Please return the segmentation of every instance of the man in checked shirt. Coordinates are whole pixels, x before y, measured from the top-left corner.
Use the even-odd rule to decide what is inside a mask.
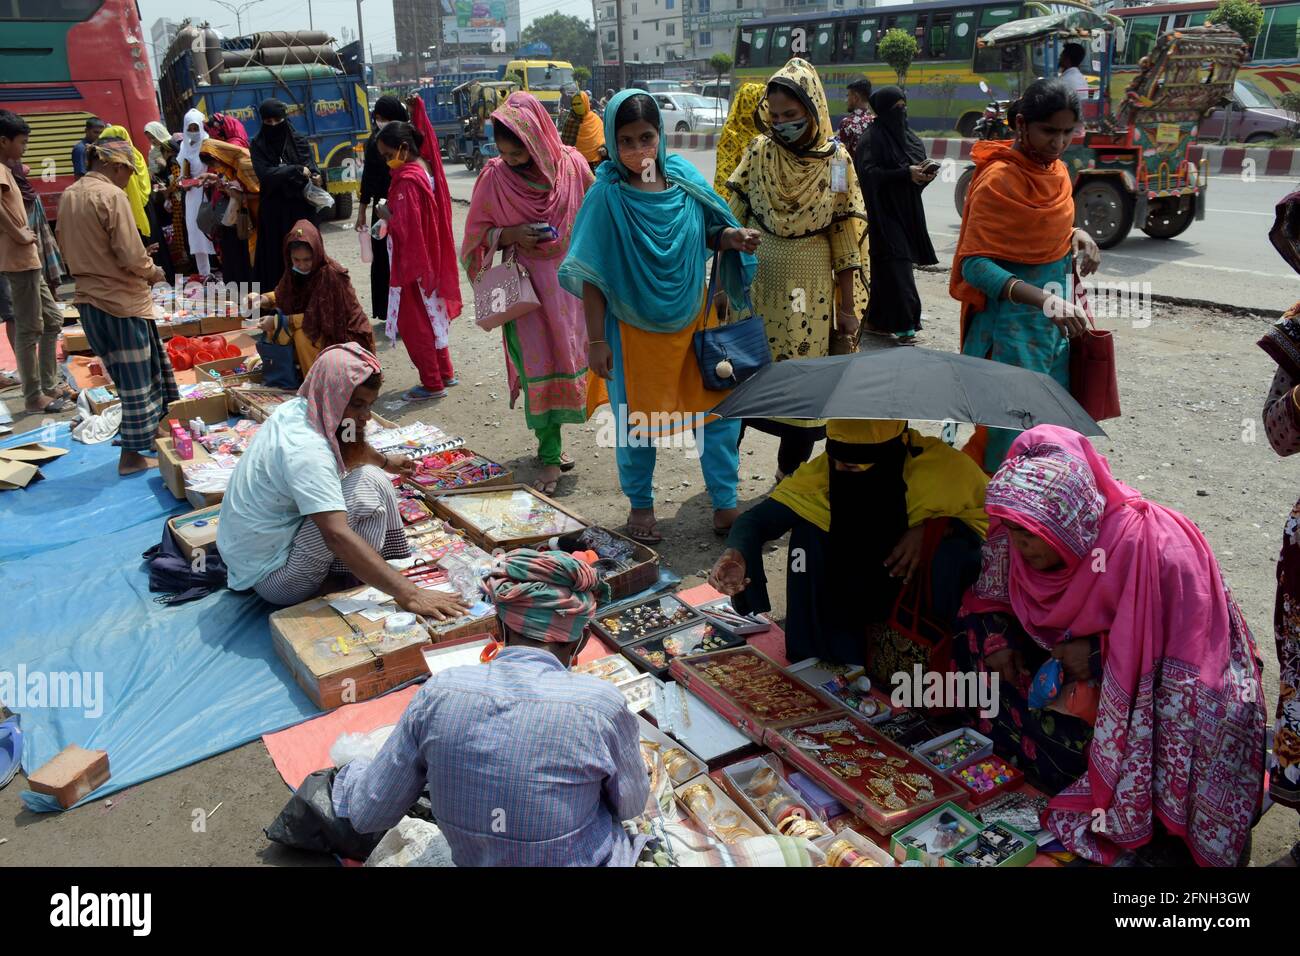
[[[602,585],[591,567],[565,554],[519,549],[500,558],[485,583],[497,610],[507,646],[489,663],[452,668],[430,678],[408,705],[391,736],[374,759],[357,758],[341,769],[333,785],[334,810],[361,832],[381,832],[394,826],[428,786],[434,819],[449,843],[456,866],[613,866],[634,864],[646,837],[631,838],[620,823],[644,813],[650,784],[640,750],[638,726],[621,693],[609,682],[568,671],[579,652]]]

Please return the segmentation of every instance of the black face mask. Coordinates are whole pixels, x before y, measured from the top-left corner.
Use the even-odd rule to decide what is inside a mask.
[[[516,165],[507,164],[511,170],[521,175],[525,175],[535,169],[536,165],[534,160],[530,158],[527,162]]]

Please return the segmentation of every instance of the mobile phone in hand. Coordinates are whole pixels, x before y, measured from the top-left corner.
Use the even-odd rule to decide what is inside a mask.
[[[922,169],[927,175],[937,173],[941,168],[941,163],[932,159],[928,160],[922,164]]]
[[[558,232],[554,227],[546,223],[534,223],[529,226],[539,237],[539,243],[555,242],[558,238]]]

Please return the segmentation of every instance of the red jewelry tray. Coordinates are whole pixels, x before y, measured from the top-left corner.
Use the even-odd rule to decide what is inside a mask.
[[[1011,779],[985,792],[977,791],[964,783],[959,776],[959,768],[948,772],[947,776],[970,795],[970,807],[976,807],[981,806],[996,798],[1021,787],[1025,781],[1023,774],[1019,770],[997,755],[987,757],[976,760],[967,766],[974,766],[987,761],[993,761],[1004,766],[1011,774]]]
[[[830,718],[808,718],[766,731],[763,743],[787,761],[807,774],[880,835],[887,835],[919,818],[948,800],[964,807],[969,801],[969,792],[935,769],[889,740],[865,722],[837,708]],[[834,753],[841,754],[864,771],[858,776],[840,776],[812,752],[804,750],[786,735],[827,724],[845,728],[834,736],[853,739],[853,746],[830,744]],[[902,774],[923,774],[930,779],[932,798],[919,802],[899,785],[896,789],[904,794],[906,806],[892,809],[868,785],[876,768]],[[812,733],[809,737],[819,743],[829,743],[821,733]],[[854,753],[859,750],[884,754],[884,759]]]
[[[765,732],[809,720],[827,720],[843,711],[817,695],[803,683],[790,676],[772,660],[752,646],[745,646],[673,660],[668,671],[670,676],[702,699],[727,721],[756,743],[763,743]],[[787,700],[774,711],[769,705],[773,696],[747,692],[746,683],[774,675]],[[718,668],[737,675],[737,682],[725,687],[716,675]]]

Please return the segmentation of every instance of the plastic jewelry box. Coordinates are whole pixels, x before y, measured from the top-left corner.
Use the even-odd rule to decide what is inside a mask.
[[[797,792],[782,775],[783,771],[777,758],[771,754],[749,758],[720,770],[723,787],[751,817],[759,822],[768,833],[779,834],[778,821],[770,817],[766,809],[774,799],[783,798],[790,803],[808,810],[807,818],[815,821],[827,833],[831,829],[825,825],[826,817],[820,808]],[[764,794],[752,795],[749,791],[757,773],[770,770],[772,775],[766,786]]]
[[[763,827],[746,813],[706,774],[701,774],[674,789],[679,804],[699,827],[721,843],[730,844],[765,834]],[[691,798],[692,790],[700,785],[708,791],[709,797],[702,800]]]
[[[664,683],[647,673],[642,679],[653,683],[656,693],[646,713],[662,731],[673,737],[708,763],[710,767],[717,767],[736,759],[754,748],[754,744],[698,697],[675,682]]]
[[[944,775],[887,739],[862,720],[844,715],[844,711],[836,710],[830,717],[812,718],[766,732],[764,743],[784,760],[806,774],[876,832],[886,835],[928,814],[931,810],[947,801],[965,804],[969,798],[967,792]],[[882,796],[870,787],[871,776],[867,772],[854,777],[843,777],[831,771],[828,766],[796,742],[798,736],[827,732],[818,728],[843,725],[847,730],[840,736],[855,735],[863,740],[859,748],[885,754],[884,761],[894,760],[893,769],[900,773],[922,774],[929,778],[931,799],[898,808],[888,808]],[[925,788],[914,787],[918,796]]]
[[[846,828],[836,833],[813,840],[814,845],[824,852],[828,851],[831,845],[840,840],[847,840],[858,853],[872,860],[881,868],[894,868],[898,866],[897,861],[885,850],[852,829]]]
[[[985,759],[993,754],[993,744],[990,739],[970,728],[964,727],[951,732],[943,734],[913,748],[912,752],[928,764],[943,773],[949,774],[974,762]],[[944,763],[934,756],[935,751],[964,736],[979,746],[969,755],[961,760],[951,763]]]
[[[730,598],[724,597],[699,605],[695,608],[706,616],[719,628],[733,634],[740,636],[766,632],[772,628],[771,622],[754,614],[742,615],[735,611]],[[726,617],[716,617],[710,612],[716,608],[726,612]],[[744,619],[747,623],[739,625],[733,622],[733,616]]]
[[[687,625],[699,623],[704,620],[696,610],[672,594],[661,594],[632,604],[598,610],[589,626],[595,633],[608,643],[621,648],[634,643],[660,638]],[[672,622],[656,629],[644,631],[632,631],[623,627],[638,613],[657,609],[664,618],[672,615]]]
[[[801,772],[793,772],[786,778],[789,785],[816,809],[823,818],[829,820],[847,813],[847,809],[836,799],[823,788],[805,774]]]
[[[954,803],[947,802],[905,827],[896,831],[891,838],[891,851],[897,862],[919,861],[929,867],[948,865],[943,858],[949,851],[957,849],[974,838],[985,827],[981,822]],[[936,847],[929,844],[942,820],[953,818],[961,830],[957,831],[958,840],[951,845]]]
[[[827,720],[844,712],[814,693],[754,647],[746,646],[675,660],[670,664],[670,675],[684,688],[698,695],[727,721],[756,743],[764,743],[765,732],[809,720]],[[747,693],[744,685],[759,680],[773,680],[781,697]],[[737,674],[740,682],[728,689],[709,673],[714,666],[726,667]]]
[[[655,686],[651,675],[638,673],[621,655],[610,655],[582,664],[574,665],[572,672],[587,674],[611,682],[626,697],[628,709],[635,713],[640,713],[652,705],[655,698]]]
[[[1023,773],[994,753],[988,757],[976,760],[947,772],[947,776],[970,794],[970,807],[977,807],[988,803],[994,799],[1021,787],[1025,783]],[[982,792],[967,784],[960,776],[960,771],[987,761],[996,763],[999,769],[1009,773],[1011,779]]]
[[[986,866],[995,868],[1028,866],[1035,858],[1038,850],[1036,839],[1008,823],[1000,822],[984,826],[974,835],[944,855],[942,865],[963,868]],[[1018,840],[1021,847],[1004,860],[994,863],[974,863],[962,862],[960,857],[978,846],[980,836],[999,828],[1002,832],[996,836]]]
[[[826,685],[840,675],[851,681],[866,674],[863,667],[838,667],[826,664],[816,658],[808,658],[790,665],[786,669],[788,673],[806,684],[826,699],[847,710],[852,714],[873,724],[882,722],[892,717],[893,711],[880,697],[870,693],[863,693],[862,697],[868,697],[876,707],[875,713],[865,714],[853,707],[836,691],[829,689]]]
[[[707,765],[702,759],[685,747],[662,732],[643,717],[637,717],[642,749],[657,751],[659,755],[663,759],[674,788],[707,771]],[[668,771],[666,755],[672,755],[675,766],[672,771]],[[672,753],[679,750],[681,756]]]
[[[667,678],[672,659],[729,648],[744,644],[745,640],[722,629],[710,619],[681,626],[672,631],[662,632],[654,636],[622,646],[622,653],[640,669],[653,674],[660,679]],[[665,664],[656,667],[654,661],[642,655],[642,651],[661,652],[665,655]],[[682,652],[675,654],[668,653],[665,644],[671,640],[681,642]],[[715,646],[700,650],[700,643],[706,639],[706,631],[711,632],[711,641]]]

